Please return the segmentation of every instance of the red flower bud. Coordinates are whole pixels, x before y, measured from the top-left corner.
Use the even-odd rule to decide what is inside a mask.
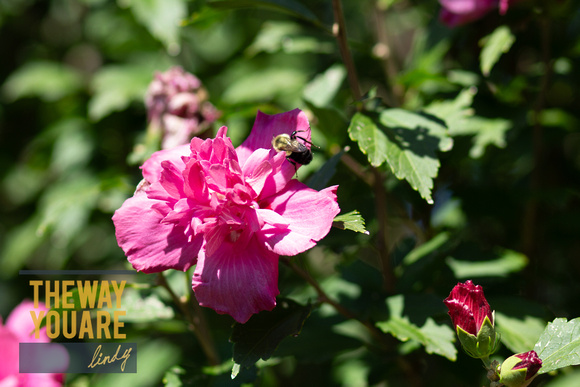
[[[527,386],[536,375],[542,366],[542,361],[534,350],[527,352],[514,355],[505,360],[500,369],[500,382],[508,387],[522,387]]]
[[[480,285],[474,285],[472,281],[468,280],[465,284],[459,283],[454,287],[449,296],[444,302],[449,310],[449,314],[456,330],[458,326],[468,333],[476,336],[480,330],[486,316],[488,317],[492,325],[494,325],[493,314]]]

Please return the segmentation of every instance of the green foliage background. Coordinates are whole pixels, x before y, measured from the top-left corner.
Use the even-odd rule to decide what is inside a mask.
[[[67,386],[228,385],[434,386],[469,386],[485,384],[481,364],[458,352],[442,300],[457,282],[471,279],[482,286],[494,310],[503,345],[498,358],[533,349],[548,320],[580,317],[580,95],[580,7],[575,1],[522,1],[502,17],[494,11],[472,24],[451,29],[437,21],[438,1],[387,0],[343,1],[348,37],[364,101],[354,101],[336,39],[332,35],[333,12],[331,0],[208,0],[7,0],[0,2],[0,93],[0,314],[5,318],[22,299],[33,296],[19,269],[130,269],[115,239],[111,215],[132,194],[141,177],[138,166],[127,161],[135,145],[142,141],[147,123],[142,97],[154,73],[178,64],[202,79],[213,104],[224,113],[215,127],[226,124],[236,146],[247,136],[258,109],[269,114],[300,108],[308,112],[316,146],[314,162],[299,170],[299,178],[316,188],[338,183],[341,212],[360,211],[370,235],[335,228],[316,248],[290,261],[311,274],[328,295],[364,321],[386,333],[379,343],[363,324],[339,314],[328,304],[318,305],[316,291],[288,266],[280,264],[280,296],[313,307],[298,336],[285,338],[267,361],[245,368],[232,381],[232,318],[204,309],[223,365],[212,367],[167,293],[155,286],[155,276],[139,274],[137,282],[152,285],[131,289],[126,330],[130,342],[138,342],[138,374],[68,375]],[[570,367],[554,378],[545,374],[534,383],[547,386],[574,385],[579,373]],[[187,274],[172,272],[167,277],[174,290],[186,294]]]

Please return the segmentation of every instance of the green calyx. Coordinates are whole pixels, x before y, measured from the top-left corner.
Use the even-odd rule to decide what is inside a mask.
[[[499,336],[495,331],[494,325],[491,323],[490,319],[486,316],[476,337],[461,328],[462,327],[457,326],[457,334],[463,348],[468,355],[474,358],[487,358],[496,351],[499,346]]]
[[[522,368],[514,370],[513,368],[522,361],[522,360],[514,355],[506,359],[502,364],[500,368],[500,383],[501,383],[508,387],[525,387],[529,385],[534,378],[533,377],[527,380],[525,380],[527,372],[527,368]]]

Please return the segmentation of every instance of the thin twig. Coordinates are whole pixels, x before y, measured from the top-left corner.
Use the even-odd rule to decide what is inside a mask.
[[[551,47],[551,34],[550,21],[548,17],[544,16],[539,20],[540,26],[542,54],[542,60],[544,67],[544,73],[541,78],[539,92],[533,107],[532,148],[534,166],[530,176],[530,186],[531,196],[528,200],[524,212],[522,228],[522,248],[525,254],[529,257],[531,262],[528,268],[535,269],[536,253],[538,245],[537,231],[538,223],[538,210],[539,204],[536,196],[538,191],[542,186],[543,144],[543,127],[541,121],[541,114],[545,107],[547,94],[550,86],[552,74]]]
[[[384,9],[379,6],[378,0],[374,5],[373,10],[373,17],[377,42],[373,50],[374,54],[382,61],[384,74],[390,87],[388,95],[388,103],[392,106],[399,106],[403,98],[404,92],[402,85],[395,82],[399,71],[394,53],[393,45],[389,37],[387,27],[385,21],[387,15]]]
[[[386,344],[386,335],[371,322],[359,318],[352,312],[328,296],[313,277],[306,271],[297,265],[292,261],[286,257],[281,257],[282,262],[290,268],[314,288],[318,295],[320,302],[329,304],[339,313],[348,319],[352,319],[358,321],[365,326],[371,335],[381,343]]]
[[[345,21],[340,0],[332,0],[334,16],[333,34],[337,40],[342,58],[347,70],[347,75],[350,87],[355,101],[360,100],[362,96],[356,71],[347,40]]]
[[[217,365],[221,363],[210,332],[207,325],[203,312],[194,297],[190,297],[194,312],[190,309],[190,305],[187,299],[178,297],[168,283],[163,273],[158,273],[158,281],[159,285],[166,289],[169,293],[173,301],[181,311],[188,324],[189,329],[194,332],[207,358],[210,365]],[[197,304],[197,310],[195,304]]]

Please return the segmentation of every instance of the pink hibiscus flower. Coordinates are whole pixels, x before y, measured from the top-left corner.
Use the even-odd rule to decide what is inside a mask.
[[[443,23],[450,27],[466,24],[479,19],[492,10],[499,6],[501,15],[504,15],[507,11],[510,1],[512,4],[516,0],[438,0],[442,7],[439,17]]]
[[[192,286],[200,305],[212,308],[219,313],[229,314],[240,323],[244,323],[255,313],[274,308],[276,303],[279,255],[292,256],[310,249],[329,232],[333,220],[340,210],[336,200],[337,185],[317,192],[292,177],[296,169],[286,158],[286,153],[272,150],[271,139],[279,134],[302,130],[301,136],[310,141],[310,127],[305,114],[298,109],[288,112],[270,116],[259,112],[250,135],[236,150],[226,135],[227,127],[220,128],[215,139],[193,139],[190,145],[157,152],[142,166],[144,179],[133,197],[127,200],[113,215],[117,240],[135,269],[148,273],[159,272],[168,269],[186,270],[196,264]]]
[[[15,308],[7,319],[4,326],[0,317],[0,387],[34,387],[39,386],[54,387],[61,386],[64,381],[64,373],[19,373],[19,343],[47,343],[51,341],[46,334],[46,328],[42,328],[39,332],[39,339],[34,338],[34,324],[31,316],[30,311],[34,311],[47,310],[39,303],[39,308],[35,309],[32,301],[23,301]],[[63,372],[67,369],[69,360],[67,351],[59,345],[55,344],[51,359],[44,359],[44,361],[51,361],[60,366]]]

